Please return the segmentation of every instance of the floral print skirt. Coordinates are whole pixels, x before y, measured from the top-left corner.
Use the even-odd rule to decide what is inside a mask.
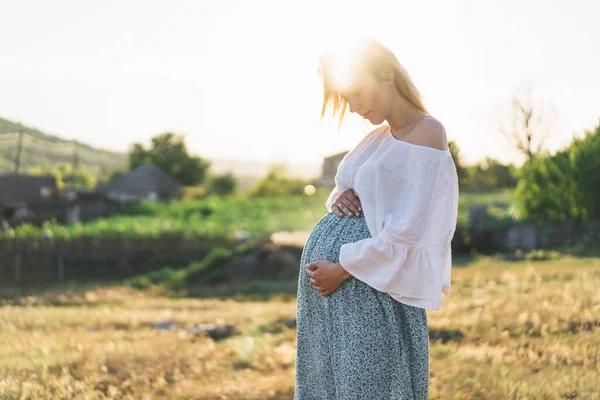
[[[337,263],[340,247],[344,244],[371,237],[363,213],[358,217],[339,217],[334,213],[326,213],[314,226],[305,244],[300,263],[297,298],[297,342],[294,400],[348,400],[365,399],[374,400],[427,399],[429,376],[429,342],[426,310],[398,302],[386,293],[377,290],[352,276],[346,280],[332,293],[327,296],[321,296],[304,271],[304,266],[312,261],[327,260]]]

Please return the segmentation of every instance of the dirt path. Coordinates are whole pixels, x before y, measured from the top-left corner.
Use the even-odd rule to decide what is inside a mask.
[[[301,231],[287,232],[281,231],[283,232],[277,232],[271,235],[271,240],[275,243],[281,245],[293,245],[303,247],[310,233],[309,231]]]

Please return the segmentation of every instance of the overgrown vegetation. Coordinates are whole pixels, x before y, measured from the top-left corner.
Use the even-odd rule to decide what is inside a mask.
[[[310,230],[316,221],[327,212],[324,205],[329,192],[327,188],[317,188],[314,195],[262,197],[249,197],[242,195],[224,197],[211,195],[205,196],[198,200],[163,203],[144,201],[125,208],[120,214],[88,222],[69,225],[61,225],[50,221],[39,227],[24,225],[0,234],[4,236],[33,237],[66,237],[108,235],[153,235],[183,232],[188,232],[229,237],[233,236],[236,231],[247,231],[254,235],[259,235],[266,232]],[[510,202],[512,197],[510,189],[484,193],[461,193],[459,208],[459,226],[465,229],[468,223],[468,209],[470,205],[502,200]]]
[[[266,175],[255,182],[248,190],[248,196],[253,197],[277,197],[300,196],[304,194],[307,185],[311,185],[315,186],[315,179],[309,179],[291,178],[287,176],[286,167],[279,165],[274,165],[267,173]]]
[[[520,173],[520,180],[516,193],[516,199],[524,217],[539,220],[550,220],[554,221],[575,220],[600,221],[600,124],[593,130],[589,131],[581,138],[575,138],[569,146],[553,155],[534,157],[524,164]]]
[[[154,286],[160,286],[168,290],[177,290],[186,288],[188,285],[187,280],[191,274],[209,271],[210,273],[205,275],[204,282],[208,284],[216,283],[220,280],[219,267],[225,263],[229,262],[234,257],[246,254],[252,251],[258,251],[261,246],[261,238],[257,237],[246,241],[240,244],[232,251],[228,249],[219,247],[214,248],[199,262],[191,263],[187,267],[179,269],[174,269],[170,267],[165,267],[159,270],[153,271],[126,279],[125,284],[137,289],[145,289]]]
[[[230,197],[208,196],[202,199],[188,202],[156,203],[148,201],[141,202],[124,209],[121,214],[84,223],[77,223],[70,225],[62,225],[52,222],[47,222],[42,226],[22,225],[11,231],[0,234],[22,237],[42,237],[50,235],[55,238],[62,237],[116,235],[152,235],[188,232],[231,237],[238,231],[246,231],[256,236],[265,232],[304,230],[310,230],[312,226],[326,211],[324,205],[327,195],[326,190],[320,190],[313,196],[263,197],[249,198],[243,195]]]
[[[182,135],[177,135],[171,132],[166,132],[152,137],[150,146],[146,147],[140,143],[134,143],[131,148],[128,154],[129,162],[129,168],[132,169],[144,164],[153,164],[159,167],[173,178],[183,184],[192,186],[203,184],[207,177],[210,166],[210,162],[198,156],[190,154],[188,150]]]
[[[40,289],[3,288],[4,307],[0,308],[0,363],[1,378],[0,399],[92,399],[195,398],[200,399],[233,398],[288,399],[293,397],[296,332],[293,326],[280,322],[295,317],[295,280],[286,286],[281,283],[253,282],[235,288],[205,287],[197,290],[202,299],[158,296],[152,289],[140,292],[121,285],[97,287],[79,283]],[[600,397],[600,319],[600,295],[600,261],[596,258],[581,258],[554,254],[546,261],[512,261],[480,256],[455,260],[451,297],[442,301],[442,311],[428,312],[430,339],[430,399],[528,399],[561,398],[591,399]],[[233,323],[239,333],[222,341],[195,335],[188,328],[207,323]],[[252,300],[268,290],[280,289],[282,294],[263,301]],[[204,297],[210,291],[228,290],[229,299]],[[174,325],[169,329],[155,329],[152,324],[168,320]]]

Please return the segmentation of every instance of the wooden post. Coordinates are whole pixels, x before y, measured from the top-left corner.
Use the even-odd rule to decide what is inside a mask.
[[[63,282],[64,280],[64,265],[62,252],[59,251],[58,256],[58,276],[59,282]]]
[[[18,174],[19,172],[21,161],[22,144],[23,138],[23,131],[19,131],[18,135],[18,144],[17,151],[15,159],[15,174]]]
[[[21,255],[18,249],[17,250],[15,260],[15,282],[19,283],[21,280]]]

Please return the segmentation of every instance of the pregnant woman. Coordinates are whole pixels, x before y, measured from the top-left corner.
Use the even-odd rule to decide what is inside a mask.
[[[414,84],[393,53],[377,41],[365,38],[344,59],[328,55],[321,58],[320,69],[324,87],[323,116],[328,106],[332,106],[334,116],[339,111],[341,121],[347,108],[378,126],[361,140],[343,159],[337,169],[334,188],[325,204],[328,212],[314,226],[303,249],[297,299],[297,340],[295,400],[334,399],[427,399],[429,378],[429,344],[426,310],[439,310],[441,298],[450,295],[451,242],[456,226],[458,206],[458,179],[454,162],[448,147],[444,126],[427,111]]]

